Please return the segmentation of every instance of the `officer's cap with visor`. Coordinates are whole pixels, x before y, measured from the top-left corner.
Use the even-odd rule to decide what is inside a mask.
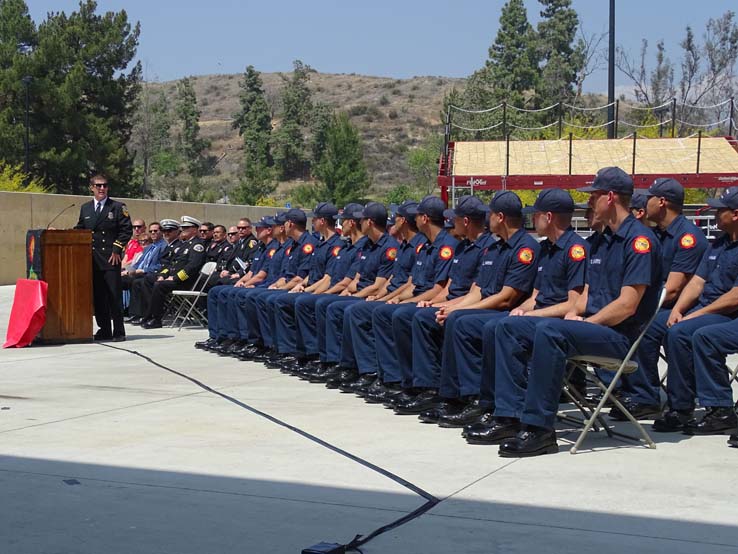
[[[514,193],[510,191],[499,191],[494,196],[490,202],[489,207],[491,212],[496,213],[502,213],[507,216],[512,217],[522,217],[522,203],[519,197]]]
[[[521,211],[525,214],[531,214],[537,212],[565,213],[569,214],[573,213],[575,209],[575,205],[571,196],[567,191],[560,189],[549,189],[541,192],[536,199],[533,206],[527,206]]]
[[[490,208],[481,200],[477,197],[472,195],[465,195],[460,197],[455,208],[446,209],[443,213],[445,218],[452,221],[455,217],[467,217],[471,219],[481,220],[486,218]]]
[[[300,209],[296,208],[290,208],[284,215],[285,221],[289,221],[296,224],[306,225],[307,221],[307,217],[304,211]]]
[[[180,220],[181,221],[180,226],[183,227],[199,227],[201,224],[201,222],[195,218],[190,216],[182,216]]]
[[[386,221],[388,216],[386,208],[383,204],[376,202],[370,202],[360,210],[353,212],[353,217],[356,219],[369,219],[373,221]]]
[[[160,226],[162,231],[166,231],[179,230],[180,226],[179,222],[173,219],[162,219],[160,222]]]
[[[598,191],[611,192],[626,195],[632,195],[634,190],[632,178],[624,171],[618,167],[606,167],[599,170],[590,186],[576,189],[581,192],[594,192]]]
[[[738,208],[738,187],[730,187],[723,192],[719,198],[715,198],[707,199],[707,203],[710,208],[737,210]]]
[[[646,196],[646,200],[653,196],[666,199],[668,201],[678,205],[682,206],[684,202],[684,188],[679,182],[672,178],[658,178],[653,183],[643,194]]]
[[[417,206],[408,208],[407,211],[408,215],[426,215],[432,220],[444,220],[444,212],[446,208],[445,204],[438,196],[429,195],[422,199],[422,200]]]

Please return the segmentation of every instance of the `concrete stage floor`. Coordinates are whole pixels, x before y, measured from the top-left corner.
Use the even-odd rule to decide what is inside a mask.
[[[425,500],[385,476],[130,353],[95,344],[0,350],[0,551],[4,554],[146,554],[295,553],[322,540],[343,543],[399,518],[423,504]],[[658,552],[707,554],[738,551],[738,450],[726,447],[726,437],[688,437],[678,434],[652,434],[658,445],[655,451],[593,434],[584,444],[585,450],[572,457],[564,444],[575,436],[570,428],[560,427],[561,453],[532,459],[508,460],[497,457],[496,447],[467,446],[457,431],[420,424],[413,416],[401,416],[348,395],[290,377],[256,363],[238,362],[195,350],[191,345],[206,336],[204,330],[143,330],[133,327],[123,348],[135,350],[218,391],[397,475],[443,500],[428,513],[373,540],[362,549],[366,553]],[[0,335],[4,338],[14,287],[0,287]]]

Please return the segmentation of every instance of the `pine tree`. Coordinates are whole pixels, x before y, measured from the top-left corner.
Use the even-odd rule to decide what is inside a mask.
[[[540,12],[542,18],[537,27],[537,48],[542,64],[541,76],[537,90],[541,105],[550,105],[570,99],[574,94],[574,84],[584,62],[583,43],[575,40],[580,22],[577,13],[571,6],[571,0],[539,0],[544,9]]]
[[[358,130],[352,125],[346,112],[334,116],[326,134],[326,146],[320,162],[314,170],[315,175],[321,180],[325,188],[325,199],[331,201],[337,205],[343,205],[349,202],[362,200],[369,182],[369,177],[363,157],[363,152],[361,140]]]
[[[283,77],[285,85],[282,91],[282,121],[273,135],[273,155],[275,166],[281,179],[288,179],[304,175],[306,171],[306,164],[307,156],[305,150],[304,128],[309,124],[312,107],[311,91],[308,87],[309,73],[313,71],[309,66],[298,60],[293,63],[294,70],[291,78]]]
[[[186,166],[187,172],[190,176],[197,178],[201,177],[207,173],[209,164],[204,152],[210,145],[209,141],[199,136],[200,130],[199,121],[201,114],[197,106],[197,98],[190,78],[185,78],[177,83],[177,99],[175,113],[181,124],[178,148]]]

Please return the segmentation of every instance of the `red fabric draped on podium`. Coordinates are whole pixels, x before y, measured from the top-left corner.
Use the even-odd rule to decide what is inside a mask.
[[[30,345],[46,323],[46,309],[48,284],[43,281],[24,279],[19,279],[16,284],[14,299],[9,321],[4,348],[16,347],[20,348]]]

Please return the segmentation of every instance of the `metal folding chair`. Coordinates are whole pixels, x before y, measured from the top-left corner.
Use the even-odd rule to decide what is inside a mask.
[[[595,409],[580,395],[572,394],[568,381],[568,374],[565,380],[564,392],[584,415],[583,428],[570,452],[576,454],[588,433],[594,426],[595,430],[598,420],[609,436],[620,436],[636,440],[640,439],[612,431],[608,423],[602,418],[601,411],[610,400],[625,416],[641,435],[643,441],[651,448],[656,448],[655,444],[645,430],[613,393],[619,382],[622,375],[635,372],[639,365],[631,359],[637,349],[647,329],[654,320],[664,301],[666,293],[662,288],[656,309],[651,317],[637,338],[632,344],[625,357],[621,359],[595,355],[587,356],[575,356],[568,358],[569,363],[586,370],[591,379],[603,392],[602,396]],[[591,368],[596,368],[602,370],[615,372],[615,375],[607,387]]]
[[[205,326],[207,321],[204,311],[197,307],[197,303],[200,298],[207,297],[207,293],[204,290],[208,282],[209,278],[215,270],[217,266],[216,262],[212,261],[204,264],[199,273],[198,277],[190,290],[176,290],[172,291],[172,296],[173,300],[179,303],[178,307],[170,327],[174,327],[181,316],[181,322],[178,329],[179,331],[192,314],[201,325]],[[182,317],[181,314],[185,310],[187,311]]]

